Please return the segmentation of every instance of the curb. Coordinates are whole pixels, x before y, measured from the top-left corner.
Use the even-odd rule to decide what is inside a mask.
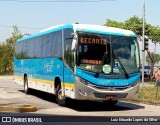
[[[23,105],[9,105],[5,106],[7,105],[3,106],[5,105],[0,105],[0,111],[7,112],[33,112],[37,111],[37,107],[33,105],[25,104]]]
[[[0,79],[14,79],[14,76],[0,76]]]

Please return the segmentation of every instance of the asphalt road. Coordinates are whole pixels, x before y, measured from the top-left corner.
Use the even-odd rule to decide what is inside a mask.
[[[108,120],[111,120],[112,117],[129,117],[144,116],[148,118],[153,118],[151,117],[158,116],[154,118],[156,118],[160,119],[160,106],[155,106],[143,104],[135,104],[127,102],[122,101],[118,102],[115,106],[107,106],[103,103],[100,101],[80,101],[70,100],[70,104],[66,107],[64,107],[58,106],[55,100],[55,96],[51,94],[46,93],[34,90],[31,91],[30,95],[28,95],[24,94],[23,90],[23,86],[20,86],[14,83],[13,79],[10,77],[0,77],[0,105],[9,105],[24,104],[28,104],[35,105],[38,107],[38,111],[34,112],[24,113],[6,112],[2,112],[1,111],[0,116],[31,116],[46,116],[50,117],[51,121],[62,121],[66,122],[66,120],[68,121],[72,121],[74,116],[75,123],[76,122],[83,122],[87,121],[89,122],[94,121],[98,122],[99,121],[104,122]],[[43,120],[46,121],[45,117]],[[50,116],[54,116],[54,118],[52,117]]]

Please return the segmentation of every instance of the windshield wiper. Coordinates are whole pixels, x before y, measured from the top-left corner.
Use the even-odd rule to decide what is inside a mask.
[[[119,58],[115,55],[114,55],[117,60],[119,63],[123,71],[126,78],[127,80],[129,77],[129,76],[127,72]]]
[[[101,64],[99,65],[102,65],[104,61],[108,54],[107,50],[103,55],[102,59],[101,60]],[[100,66],[99,66],[95,74],[95,77],[98,78],[99,76],[99,72],[100,74],[99,69],[100,71]]]

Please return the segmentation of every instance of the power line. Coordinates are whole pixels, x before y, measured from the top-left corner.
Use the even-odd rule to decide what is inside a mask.
[[[43,29],[45,28],[41,28],[29,27],[19,27],[18,25],[18,28],[25,29]],[[0,27],[9,28],[13,28],[13,26],[0,25]]]
[[[29,2],[40,3],[44,2],[42,3],[56,2],[101,2],[114,1],[118,1],[116,0],[45,0],[47,1],[43,0],[0,0],[0,2]]]

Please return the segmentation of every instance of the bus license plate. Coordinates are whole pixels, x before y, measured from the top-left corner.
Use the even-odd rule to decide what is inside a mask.
[[[106,95],[106,99],[110,100],[114,100],[118,98],[117,97],[116,95]]]

